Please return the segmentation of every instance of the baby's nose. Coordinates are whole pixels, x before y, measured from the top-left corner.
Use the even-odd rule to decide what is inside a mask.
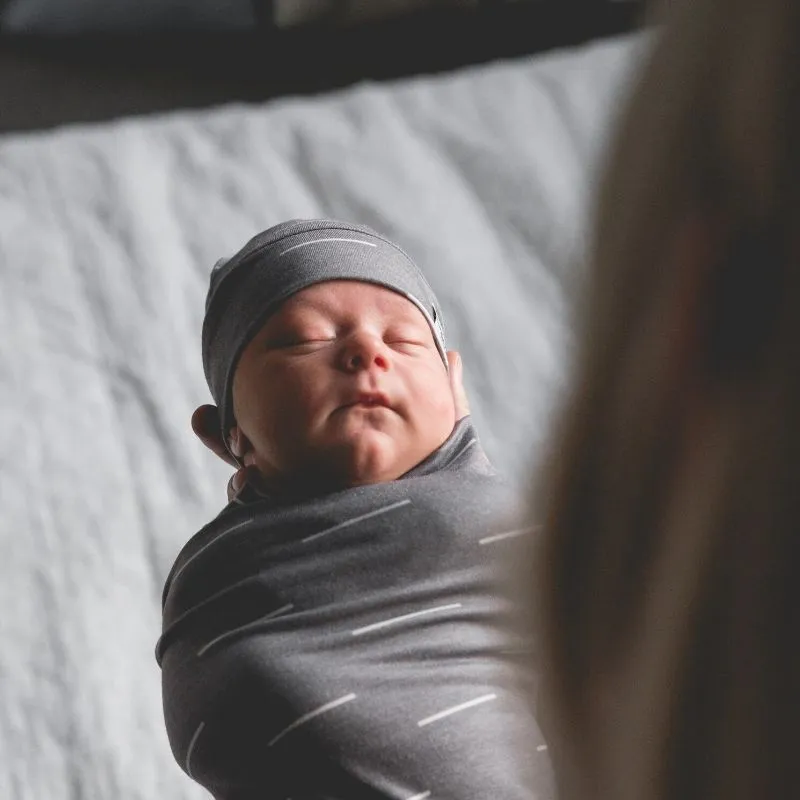
[[[372,337],[364,337],[345,345],[343,359],[344,366],[350,371],[355,371],[375,367],[379,369],[388,369],[389,361],[384,343]]]

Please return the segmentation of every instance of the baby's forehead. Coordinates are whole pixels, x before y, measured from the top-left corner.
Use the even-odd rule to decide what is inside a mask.
[[[372,282],[352,280],[333,280],[318,283],[300,290],[289,297],[278,307],[276,314],[289,315],[293,312],[306,310],[323,314],[344,312],[355,315],[377,311],[390,316],[418,319],[422,323],[428,324],[417,306],[410,298],[395,290]]]

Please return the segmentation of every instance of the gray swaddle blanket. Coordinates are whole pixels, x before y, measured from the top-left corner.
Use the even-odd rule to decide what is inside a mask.
[[[363,798],[478,800],[528,800],[553,797],[549,767],[540,732],[531,712],[527,670],[518,670],[520,649],[526,650],[509,598],[509,549],[524,535],[513,491],[498,477],[481,450],[471,423],[466,417],[439,450],[399,480],[340,491],[308,502],[281,505],[265,500],[230,505],[188,542],[177,558],[164,588],[163,631],[156,653],[162,667],[166,724],[174,755],[187,773],[223,800],[359,800]]]

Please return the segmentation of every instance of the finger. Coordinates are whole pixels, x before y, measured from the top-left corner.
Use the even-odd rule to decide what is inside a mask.
[[[238,469],[231,477],[228,483],[228,498],[229,502],[239,496],[244,489],[248,486],[252,487],[257,494],[266,495],[268,491],[258,468],[252,465]]]
[[[228,483],[227,490],[227,496],[229,502],[233,501],[241,492],[247,484],[247,469],[238,469],[231,477]]]
[[[218,407],[211,405],[202,405],[195,410],[191,418],[191,426],[193,431],[206,447],[231,466],[239,466],[226,447],[221,434]]]
[[[459,420],[470,414],[469,404],[463,382],[463,363],[460,354],[456,351],[447,351],[447,357],[449,366],[449,370],[451,389],[453,395],[456,414],[456,419]]]
[[[234,479],[235,475],[232,475],[227,484],[226,490],[228,502],[232,502],[236,498],[238,491],[234,485]]]

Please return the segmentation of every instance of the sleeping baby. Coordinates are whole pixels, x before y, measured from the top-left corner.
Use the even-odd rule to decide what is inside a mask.
[[[203,330],[203,362],[227,446],[251,477],[245,490],[182,548],[168,576],[163,595],[163,632],[156,649],[162,670],[165,719],[172,750],[182,768],[219,800],[532,800],[553,795],[544,745],[531,711],[532,688],[519,656],[528,648],[509,592],[512,550],[527,534],[517,499],[484,456],[469,417],[459,414],[455,354],[446,350],[440,305],[420,271],[403,250],[368,227],[326,220],[294,220],[262,232],[212,271]]]

